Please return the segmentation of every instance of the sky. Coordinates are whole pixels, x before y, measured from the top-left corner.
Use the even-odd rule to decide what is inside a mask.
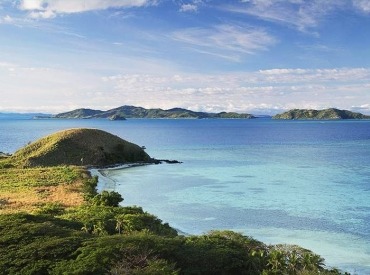
[[[370,0],[129,0],[0,0],[0,112],[32,112],[57,113],[82,108],[105,110],[125,105],[167,109],[177,107],[209,112],[232,111],[246,113],[271,115],[293,108],[323,109],[332,107],[370,114]]]

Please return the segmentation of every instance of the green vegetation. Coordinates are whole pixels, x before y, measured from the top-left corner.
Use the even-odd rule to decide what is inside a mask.
[[[0,250],[8,253],[0,253],[0,274],[162,274],[319,274],[341,274],[336,270],[325,270],[322,258],[308,250],[295,246],[268,246],[252,238],[230,231],[215,231],[199,236],[179,236],[175,230],[161,220],[137,207],[122,207],[117,204],[123,199],[119,193],[105,191],[99,194],[96,190],[97,178],[88,177],[83,169],[74,167],[40,168],[41,170],[58,172],[54,180],[51,174],[39,181],[34,178],[24,182],[26,187],[32,190],[48,184],[48,180],[64,187],[74,184],[74,179],[82,182],[79,188],[84,194],[79,193],[84,199],[79,205],[67,206],[60,202],[37,203],[32,214],[15,209],[7,214],[0,215]],[[36,168],[24,168],[24,174],[39,176]],[[8,180],[5,175],[1,179],[1,183],[14,179],[16,174],[11,172]],[[65,193],[66,198],[72,194]]]
[[[81,109],[77,109],[71,112],[63,113],[56,115],[60,118],[88,118],[92,116],[101,114],[104,111],[90,109],[80,108]]]
[[[321,257],[310,251],[297,246],[280,245],[276,246],[268,246],[250,237],[230,231],[215,231],[199,236],[179,236],[176,230],[153,215],[136,206],[123,207],[118,204],[124,199],[116,192],[103,191],[99,194],[96,189],[97,177],[92,177],[84,167],[62,165],[50,167],[20,168],[29,155],[36,156],[45,148],[60,147],[60,143],[47,142],[40,144],[33,144],[19,151],[16,156],[0,159],[0,251],[5,252],[0,254],[0,274],[151,274],[165,275],[186,274],[300,274],[342,274],[337,270],[327,270]],[[50,136],[46,141],[54,140]],[[50,158],[46,152],[43,156]]]
[[[86,118],[107,118],[113,120],[123,120],[126,118],[189,118],[197,119],[202,118],[227,118],[250,119],[255,117],[249,114],[229,113],[225,112],[217,113],[195,112],[190,110],[179,108],[173,108],[168,110],[158,109],[146,109],[141,107],[129,106],[122,106],[120,107],[105,111],[86,109],[78,109],[68,112],[58,114],[52,117],[55,118]]]
[[[217,118],[234,119],[249,119],[256,118],[249,114],[241,114],[234,112],[219,112],[221,113],[213,114],[212,118]]]
[[[346,110],[340,110],[333,108],[322,110],[300,109],[295,109],[273,116],[273,119],[308,119],[327,120],[350,119],[370,119],[370,116],[367,116],[360,113],[357,113]]]
[[[5,213],[10,213],[23,211],[30,212],[36,211],[39,207],[50,207],[54,203],[58,204],[62,207],[68,207],[80,205],[83,201],[84,193],[84,189],[88,188],[83,184],[91,181],[89,174],[86,170],[80,167],[72,166],[41,167],[35,168],[16,168],[7,160],[1,160],[0,165],[0,192],[0,214]],[[10,168],[4,168],[4,166],[10,166]],[[2,165],[5,161],[7,165]]]
[[[40,139],[17,151],[10,157],[10,161],[19,167],[55,166],[62,165],[82,165],[105,166],[121,163],[132,162],[145,162],[150,161],[150,158],[140,146],[126,141],[118,137],[103,131],[95,129],[71,129],[55,133],[46,137]]]
[[[0,274],[7,274],[319,274],[341,274],[336,270],[324,270],[322,258],[309,251],[295,246],[291,247],[267,246],[260,242],[240,234],[228,231],[216,231],[205,235],[188,237],[177,236],[175,231],[167,225],[163,225],[158,219],[144,212],[140,208],[106,207],[90,208],[85,206],[69,210],[69,213],[61,216],[20,214],[4,215],[0,216],[0,249],[8,253],[0,253]],[[125,222],[130,222],[135,226],[135,230],[115,230],[115,226],[121,217],[126,217]],[[139,217],[146,216],[145,222]]]

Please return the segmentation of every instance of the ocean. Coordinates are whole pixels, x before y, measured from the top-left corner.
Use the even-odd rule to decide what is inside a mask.
[[[146,148],[147,154],[159,159],[174,159],[184,163],[151,165],[119,170],[106,170],[107,178],[101,178],[99,189],[114,190],[122,194],[124,198],[122,205],[139,205],[180,231],[189,234],[201,234],[216,229],[230,229],[251,236],[268,244],[284,243],[297,244],[313,251],[324,257],[328,266],[334,266],[354,274],[370,274],[370,121],[363,120],[327,121],[284,121],[261,118],[252,120],[212,119],[200,120],[134,119],[123,121],[95,120],[19,120],[0,119],[0,151],[10,153],[36,139],[59,130],[78,127],[97,128],[107,131]]]

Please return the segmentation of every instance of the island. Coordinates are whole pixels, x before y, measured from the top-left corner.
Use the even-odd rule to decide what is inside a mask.
[[[242,114],[234,112],[206,113],[208,112],[197,112],[181,108],[175,108],[164,110],[159,108],[151,109],[146,109],[142,107],[130,106],[125,105],[123,106],[105,111],[89,109],[82,108],[54,115],[48,118],[76,119],[84,119],[101,118],[105,118],[113,120],[122,120],[130,118],[146,118],[159,119],[157,118],[178,119],[180,118],[185,119],[201,119],[218,118],[241,119],[251,119],[256,117],[250,114]]]
[[[295,120],[293,119],[302,120],[330,120],[353,119],[370,119],[370,116],[364,115],[360,113],[348,111],[349,110],[341,110],[334,108],[330,108],[322,110],[304,109],[293,109],[283,113],[273,116],[272,119],[276,119]]]
[[[122,195],[114,191],[97,192],[98,177],[92,176],[89,169],[93,164],[101,168],[105,165],[151,161],[151,157],[140,146],[98,129],[66,129],[49,135],[27,145],[11,155],[3,154],[0,160],[0,249],[6,253],[0,253],[0,269],[2,274],[155,274],[161,275],[212,274],[342,274],[338,269],[325,267],[323,258],[311,251],[295,245],[268,245],[249,236],[227,230],[217,230],[201,235],[190,236],[182,234],[155,216],[146,212],[140,206],[120,206],[123,199]]]

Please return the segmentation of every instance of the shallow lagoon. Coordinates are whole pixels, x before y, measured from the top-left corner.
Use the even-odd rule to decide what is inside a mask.
[[[117,121],[93,120],[25,120],[10,121],[1,120],[0,151],[11,152],[30,141],[55,131],[73,127],[92,127],[108,131],[140,145],[145,145],[149,154],[153,157],[183,161],[183,164],[164,164],[109,171],[109,176],[113,181],[106,181],[104,188],[120,192],[125,199],[124,204],[137,204],[182,231],[191,234],[203,233],[213,229],[232,229],[269,243],[295,243],[310,249],[323,256],[329,266],[337,266],[355,274],[370,274],[370,121],[276,121],[265,119],[252,120],[137,120]]]

